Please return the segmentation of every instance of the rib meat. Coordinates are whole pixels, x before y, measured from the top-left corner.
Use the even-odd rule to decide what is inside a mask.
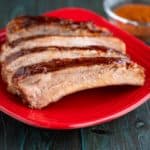
[[[30,49],[36,47],[45,47],[49,46],[64,47],[80,47],[95,46],[102,46],[109,47],[118,51],[120,51],[123,53],[125,53],[125,43],[120,40],[120,39],[113,37],[77,37],[57,36],[45,36],[43,37],[39,37],[21,41],[12,46],[11,44],[7,44],[3,45],[1,54],[0,59],[1,62],[4,61],[6,56],[10,55],[15,52],[17,52],[23,49]]]
[[[72,20],[62,19],[52,17],[38,16],[20,16],[22,17],[18,17],[9,22],[7,26],[7,36],[9,41],[11,42],[17,40],[21,38],[25,38],[33,36],[50,35],[72,36],[92,36],[94,35],[99,36],[103,35],[104,36],[111,35],[111,33],[105,28],[97,26],[91,22],[76,22]]]
[[[24,102],[28,104],[30,107],[39,109],[45,107],[50,103],[58,101],[62,97],[75,92],[83,90],[92,88],[99,87],[114,85],[122,85],[126,84],[133,85],[143,85],[144,81],[144,73],[142,68],[136,64],[132,62],[123,59],[117,58],[116,59],[112,58],[105,58],[99,57],[101,58],[92,58],[57,60],[45,63],[38,64],[31,66],[20,68],[13,77],[13,81],[19,94],[23,96]]]
[[[3,46],[0,55],[0,60],[2,68],[1,72],[3,80],[7,83],[9,91],[22,97],[24,102],[28,104],[30,107],[40,109],[47,106],[49,104],[57,101],[61,98],[69,94],[88,89],[99,87],[114,85],[122,85],[127,84],[140,86],[144,84],[145,75],[144,70],[141,66],[131,61],[129,57],[125,53],[126,47],[123,41],[115,37],[106,29],[102,27],[99,27],[90,22],[76,22],[69,20],[39,16],[35,17],[23,16],[14,19],[8,23],[6,31],[7,37],[7,41]]]
[[[83,57],[119,57],[128,59],[127,56],[126,56],[119,52],[113,49],[105,47],[99,46],[89,46],[89,47],[82,48],[84,47],[52,47],[38,48],[28,49],[22,50],[17,52],[12,55],[8,56],[2,65],[2,76],[4,80],[8,83],[8,89],[14,93],[17,91],[13,88],[12,79],[12,75],[21,67],[30,65],[38,63],[45,62],[55,59],[60,59],[69,58],[71,59]]]

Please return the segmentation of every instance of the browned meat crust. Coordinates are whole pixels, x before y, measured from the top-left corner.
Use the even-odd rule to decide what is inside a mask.
[[[29,37],[33,36],[37,36],[37,35],[41,36],[46,35],[54,35],[73,36],[91,36],[95,35],[99,36],[101,35],[105,36],[109,35],[110,37],[111,33],[106,29],[101,27],[99,27],[95,25],[91,22],[76,22],[71,20],[56,18],[52,17],[38,16],[20,16],[22,17],[18,17],[9,22],[7,26],[7,33],[8,39],[10,42]]]

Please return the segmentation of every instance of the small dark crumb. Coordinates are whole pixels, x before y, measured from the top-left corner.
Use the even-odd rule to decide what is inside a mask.
[[[112,134],[112,131],[108,130],[100,129],[91,129],[91,133],[92,132],[97,134],[108,135]]]

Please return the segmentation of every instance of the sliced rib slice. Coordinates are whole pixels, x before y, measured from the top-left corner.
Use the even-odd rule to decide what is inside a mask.
[[[124,55],[118,51],[114,50],[114,49],[102,46],[97,46],[79,47],[54,47],[48,46],[50,47],[38,47],[30,49],[23,49],[6,57],[6,60],[2,63],[4,64],[11,68],[18,67],[18,65],[20,66],[24,66],[28,65],[32,63],[35,63],[43,61],[47,61],[53,59],[59,58],[61,59],[66,58],[70,58],[89,57],[119,57],[128,58],[126,57],[128,56]]]
[[[5,57],[10,55],[11,54],[19,51],[23,49],[30,49],[36,47],[45,47],[49,46],[64,47],[85,47],[94,45],[95,46],[104,46],[109,47],[116,50],[120,51],[123,53],[125,53],[125,43],[119,39],[114,37],[77,37],[71,37],[53,36],[48,36],[44,37],[38,37],[31,40],[20,41],[18,44],[17,42],[15,47],[12,47],[7,44],[3,45],[0,59],[1,61],[1,62],[5,60]]]
[[[2,74],[3,80],[7,82],[8,84],[9,89],[15,91],[12,87],[12,80],[11,80],[13,75],[16,71],[18,68],[34,64],[43,62],[47,62],[53,59],[61,59],[68,58],[73,59],[83,57],[119,57],[123,58],[128,59],[127,56],[126,56],[119,52],[112,49],[106,47],[96,46],[91,46],[89,47],[83,47],[85,48],[79,47],[55,47],[37,48],[36,48],[25,50],[18,51],[18,52],[13,54],[6,58],[2,65]]]
[[[91,22],[77,22],[70,20],[56,18],[52,17],[38,16],[20,16],[22,17],[18,17],[10,21],[7,26],[7,36],[9,41],[11,42],[17,40],[21,38],[25,38],[33,36],[42,35],[54,35],[73,36],[91,36],[96,35],[101,36],[101,35],[105,36],[110,35],[112,34],[106,29],[95,25]]]
[[[99,87],[114,85],[122,85],[126,84],[135,85],[143,85],[144,81],[144,72],[143,68],[132,62],[129,62],[123,59],[119,58],[83,58],[85,59],[69,60],[71,59],[62,60],[58,60],[51,62],[42,64],[38,64],[34,66],[30,66],[19,69],[16,73],[13,78],[15,84],[14,84],[19,92],[18,94],[22,96],[24,100],[30,107],[39,109],[44,107],[53,102],[57,101],[61,98],[69,94],[79,91],[92,88]]]

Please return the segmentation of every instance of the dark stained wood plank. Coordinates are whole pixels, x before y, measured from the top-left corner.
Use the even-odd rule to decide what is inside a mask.
[[[83,150],[93,150],[106,149],[111,150],[109,149],[116,150],[135,150],[133,149],[140,150],[149,150],[150,128],[150,102],[148,102],[142,106],[134,111],[123,117],[114,121],[102,125],[81,130],[81,134],[82,146],[80,144],[80,134],[79,130],[69,131],[50,131],[36,128],[25,125],[15,120],[10,118],[2,113],[0,113],[0,150],[9,150],[10,148],[15,150],[28,149],[35,150],[39,149],[40,150],[44,150],[45,148],[50,149],[61,149],[67,150],[65,149],[81,150],[81,146]]]
[[[109,150],[149,150],[150,148],[150,118],[150,102],[147,102],[147,103],[143,105],[139,108],[131,112],[127,115],[119,119],[113,121],[109,123],[106,123],[102,125],[86,129],[82,129],[82,149],[85,150],[102,150],[100,149]]]
[[[0,3],[1,1],[0,8],[0,28],[4,27],[7,23],[8,21],[17,16],[22,15],[32,14],[33,15],[37,14],[37,2],[36,0],[32,0],[29,2],[30,1],[20,0],[15,0],[11,1],[7,0],[1,0]]]
[[[91,9],[97,12],[101,12],[101,14],[104,14],[102,7],[102,1],[98,1],[96,0],[92,1],[82,0],[83,1],[77,0],[40,0],[32,0],[28,1],[24,0],[12,0],[14,1],[6,0],[1,0],[0,11],[0,28],[4,27],[8,22],[8,21],[17,16],[22,15],[38,15],[45,12],[63,7],[82,7],[86,8]]]
[[[102,6],[102,1],[92,0],[94,1],[80,0],[82,1],[78,0],[56,0],[54,1],[45,1],[37,4],[41,5],[39,6],[38,7],[38,12],[40,12],[40,13],[54,9],[56,9],[64,7],[83,7],[89,9],[91,9],[97,12],[101,12],[103,15],[104,13]]]
[[[81,149],[80,142],[80,134],[79,130],[65,131],[54,131],[36,128],[26,125],[15,120],[7,116],[2,113],[0,113],[0,150],[60,150],[79,150]]]

